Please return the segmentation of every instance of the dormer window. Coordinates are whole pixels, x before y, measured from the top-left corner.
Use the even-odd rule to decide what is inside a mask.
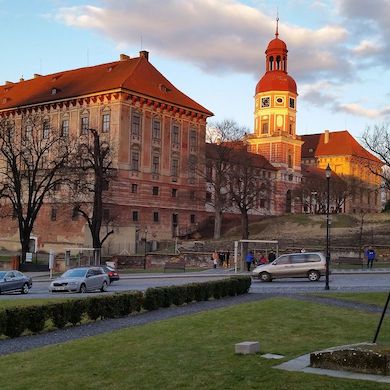
[[[171,91],[171,89],[169,89],[166,85],[162,84],[160,84],[159,87],[162,92],[167,93]]]
[[[52,88],[51,93],[52,95],[56,95],[58,93],[58,89],[56,88]]]

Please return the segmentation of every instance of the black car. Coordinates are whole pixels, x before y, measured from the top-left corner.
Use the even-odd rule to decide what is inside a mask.
[[[109,276],[110,282],[111,283],[114,281],[118,281],[120,278],[118,272],[113,268],[109,266],[105,265],[100,267],[103,268],[104,272]]]
[[[32,286],[32,281],[31,277],[29,277],[18,271],[14,270],[7,271],[0,271],[0,294],[4,292],[11,292],[18,291],[23,294],[27,294]]]

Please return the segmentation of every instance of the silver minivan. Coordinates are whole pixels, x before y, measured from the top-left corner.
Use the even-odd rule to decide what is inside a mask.
[[[311,281],[318,281],[323,274],[325,274],[326,266],[326,259],[323,253],[317,252],[306,252],[304,253],[293,253],[281,255],[271,263],[257,266],[253,271],[252,275],[259,278],[261,281],[268,282],[278,278],[285,278],[306,277]]]

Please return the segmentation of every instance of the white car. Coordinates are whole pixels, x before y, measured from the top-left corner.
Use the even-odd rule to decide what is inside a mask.
[[[304,253],[293,253],[281,255],[271,263],[257,266],[253,271],[252,275],[259,278],[262,282],[268,282],[278,278],[286,278],[305,277],[312,281],[318,281],[321,276],[325,274],[326,266],[326,259],[322,252],[306,252]]]
[[[99,290],[103,292],[106,291],[107,287],[110,283],[109,277],[101,267],[85,267],[79,268],[70,269],[52,282],[49,287],[49,292],[77,292],[84,293],[88,291]]]

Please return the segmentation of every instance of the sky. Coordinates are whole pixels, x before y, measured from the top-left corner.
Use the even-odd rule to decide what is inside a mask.
[[[277,12],[279,16],[279,38],[287,42],[289,74],[296,80],[299,94],[297,105],[297,134],[306,134],[348,129],[359,140],[365,129],[390,123],[390,0],[137,0],[0,0],[0,11],[2,58],[0,62],[0,83],[32,78],[34,73],[45,74],[115,61],[121,52],[136,58],[140,50],[150,51],[149,61],[178,88],[215,114],[211,122],[233,119],[253,132],[254,91],[257,83],[265,71],[265,50],[269,41],[274,38]]]

